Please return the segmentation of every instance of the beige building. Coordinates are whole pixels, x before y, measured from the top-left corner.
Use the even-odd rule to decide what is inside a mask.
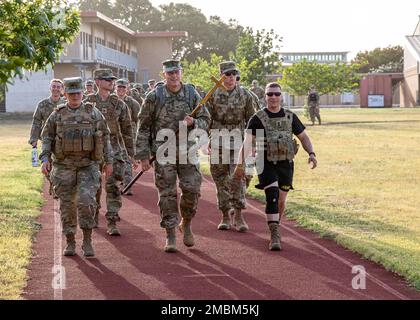
[[[401,83],[401,107],[411,107],[420,106],[420,18],[415,30],[412,36],[406,36],[406,41],[404,49],[404,79]]]
[[[81,24],[80,31],[73,43],[65,46],[65,50],[53,68],[48,68],[47,72],[25,72],[29,81],[16,79],[14,85],[9,86],[6,93],[5,106],[1,108],[3,112],[32,112],[40,100],[49,96],[49,81],[53,78],[61,78],[79,76],[85,80],[93,77],[93,71],[98,68],[111,68],[117,77],[124,77],[133,82],[146,83],[150,79],[160,79],[162,68],[161,61],[172,57],[173,51],[172,45],[174,38],[187,36],[187,32],[183,31],[153,32],[135,32],[96,11],[81,12]]]

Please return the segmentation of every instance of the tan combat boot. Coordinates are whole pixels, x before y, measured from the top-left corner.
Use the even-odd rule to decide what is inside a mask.
[[[93,257],[94,255],[94,251],[92,245],[92,241],[91,237],[92,233],[92,229],[83,229],[83,239],[82,248],[85,257]]]
[[[66,237],[67,245],[63,253],[64,256],[74,256],[75,254],[76,245],[75,238],[74,234],[67,234]]]
[[[167,236],[166,243],[164,250],[166,252],[170,253],[177,252],[176,245],[176,235],[175,228],[166,229]]]
[[[228,209],[230,210],[223,210],[222,213],[222,219],[219,225],[218,226],[218,230],[229,230],[231,227],[231,219],[230,215],[234,214],[233,213],[233,209]]]
[[[182,234],[183,232],[183,240],[184,244],[188,247],[193,247],[194,245],[194,236],[191,229],[191,219],[183,218],[181,221],[180,225],[179,223],[179,229]]]
[[[272,251],[278,251],[282,250],[281,243],[281,238],[279,230],[279,224],[275,223],[271,223],[270,225],[269,223],[269,227],[271,235],[271,239],[269,245],[269,250]]]
[[[108,235],[113,236],[120,236],[120,232],[117,227],[115,221],[108,221],[107,227],[107,231]]]
[[[235,229],[239,232],[245,232],[249,230],[249,228],[242,216],[241,209],[234,209],[234,217],[233,217]]]

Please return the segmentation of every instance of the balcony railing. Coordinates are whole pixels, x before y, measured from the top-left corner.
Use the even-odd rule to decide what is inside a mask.
[[[65,53],[60,56],[60,61],[67,61],[81,63],[94,63],[96,62],[115,67],[120,68],[126,69],[130,71],[137,71],[138,62],[136,58],[132,56],[96,43],[96,49],[92,50],[92,47],[85,47],[85,48],[76,41],[76,43],[66,47]]]

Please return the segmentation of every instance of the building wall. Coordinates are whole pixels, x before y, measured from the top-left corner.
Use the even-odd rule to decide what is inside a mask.
[[[52,69],[48,68],[46,72],[42,71],[38,72],[26,73],[28,77],[29,81],[25,80],[15,79],[14,85],[8,87],[6,94],[6,112],[34,112],[38,102],[46,98],[50,95],[49,87],[50,85],[50,81],[54,78]]]
[[[404,81],[402,81],[400,85],[401,99],[401,107],[413,107],[420,105],[419,99],[420,101],[420,92],[419,94],[420,86],[420,76],[418,72],[418,66],[410,68],[404,71]]]
[[[137,42],[137,51],[139,56],[138,63],[138,73],[137,82],[143,83],[147,83],[148,79],[153,79],[160,80],[161,78],[162,66],[161,62],[167,59],[172,57],[172,38],[140,38]]]
[[[80,71],[75,65],[71,64],[65,64],[59,63],[61,64],[56,64],[54,68],[54,77],[57,78],[62,79],[70,77],[77,77],[81,76]]]

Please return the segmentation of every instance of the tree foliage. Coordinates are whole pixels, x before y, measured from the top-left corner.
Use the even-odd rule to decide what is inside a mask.
[[[357,64],[348,65],[344,63],[328,64],[321,64],[305,60],[283,69],[283,78],[279,81],[284,90],[294,95],[306,95],[309,91],[311,86],[315,85],[317,90],[320,95],[327,94],[338,94],[344,92],[348,92],[356,90],[359,86],[360,77],[358,73],[360,66]]]
[[[352,63],[360,64],[359,73],[378,72],[403,72],[404,51],[401,46],[389,46],[386,48],[377,48],[371,51],[359,52],[356,56],[352,61]]]
[[[134,31],[187,31],[188,37],[175,38],[173,43],[174,55],[190,62],[194,61],[200,57],[209,60],[212,53],[222,56],[227,59],[230,53],[235,51],[240,36],[244,28],[239,25],[235,20],[231,20],[227,23],[223,22],[219,16],[212,16],[208,19],[200,10],[188,4],[182,3],[171,3],[166,5],[162,5],[157,8],[153,7],[149,0],[116,0],[111,2],[110,0],[80,0],[79,3],[81,10],[93,10],[98,11],[123,24]]]
[[[223,61],[224,58],[215,54],[212,54],[209,61],[202,58],[198,58],[195,62],[191,63],[185,61],[182,63],[183,67],[183,71],[184,77],[185,82],[200,86],[207,92],[214,84],[211,80],[211,76],[218,77],[219,73],[219,63]]]
[[[241,71],[241,81],[248,85],[254,80],[258,80],[260,84],[266,84],[266,74],[273,74],[279,72],[279,57],[278,55],[279,45],[282,40],[282,38],[274,32],[274,30],[267,31],[263,29],[255,32],[250,28],[246,28],[240,38],[236,52],[232,57],[238,64],[239,68]]]
[[[50,64],[54,64],[63,50],[64,43],[71,42],[79,30],[80,24],[80,20],[78,10],[65,1],[53,0],[6,0],[1,2],[0,7],[0,19],[1,23],[0,32],[0,84],[11,83],[15,76],[23,77],[23,69],[36,71],[44,69]]]

